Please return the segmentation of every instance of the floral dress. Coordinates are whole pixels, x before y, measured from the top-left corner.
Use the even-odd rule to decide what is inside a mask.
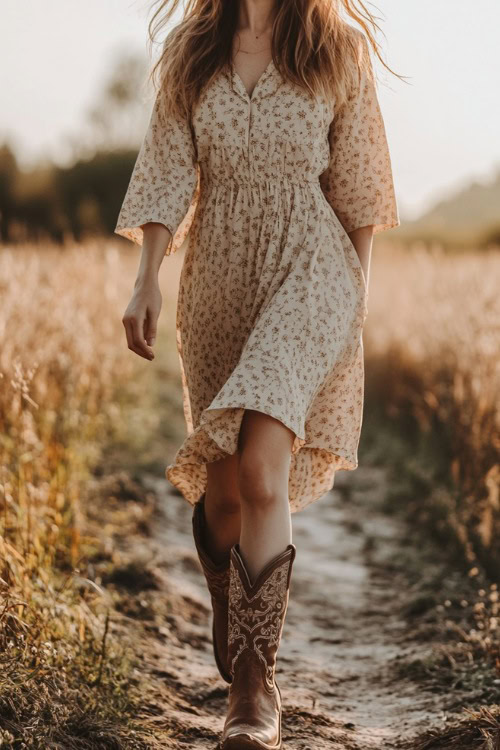
[[[207,486],[206,464],[235,453],[244,409],[258,410],[279,420],[294,432],[288,487],[291,513],[321,498],[333,487],[335,471],[356,469],[363,407],[364,373],[362,331],[367,312],[367,288],[358,255],[347,232],[372,224],[376,233],[398,226],[399,220],[386,134],[373,79],[364,72],[357,95],[336,113],[334,103],[283,80],[272,60],[249,95],[232,64],[223,70],[204,91],[188,122],[164,116],[159,90],[114,231],[140,245],[143,237],[141,225],[151,221],[163,223],[173,234],[165,254],[174,253],[186,241],[178,295],[176,327],[187,435],[164,473],[189,503],[195,503]],[[366,37],[358,33],[368,55]]]

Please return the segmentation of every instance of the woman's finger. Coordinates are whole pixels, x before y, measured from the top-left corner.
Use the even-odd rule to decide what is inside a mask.
[[[133,337],[133,342],[136,352],[142,356],[150,360],[152,359],[154,355],[144,339],[143,332],[144,327],[143,322],[139,320],[136,316],[133,316],[131,320],[132,333]]]
[[[123,321],[126,332],[128,347],[130,349],[139,355],[150,360],[154,358],[154,354],[152,352],[147,346],[140,333],[140,326],[136,316],[134,315],[125,315]]]
[[[157,330],[157,326],[158,314],[153,313],[149,307],[146,314],[144,326],[144,337],[147,343],[152,347],[155,342]]]

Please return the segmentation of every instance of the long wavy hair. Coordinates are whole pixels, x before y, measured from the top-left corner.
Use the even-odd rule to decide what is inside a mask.
[[[361,0],[276,0],[276,9],[272,31],[272,53],[274,64],[285,80],[295,83],[314,95],[321,94],[334,99],[337,110],[346,102],[359,82],[362,69],[371,73],[368,42],[377,56],[389,71],[400,78],[383,60],[378,43],[373,33],[380,29],[375,17]],[[183,117],[190,115],[202,92],[223,68],[231,65],[233,38],[237,28],[239,5],[238,0],[187,0],[182,20],[171,29],[162,43],[162,53],[149,75],[158,91],[158,73],[165,98],[166,112]],[[148,36],[151,49],[180,6],[182,0],[156,0],[151,7],[157,6],[148,25]],[[355,21],[362,29],[357,29],[346,20],[345,16]]]

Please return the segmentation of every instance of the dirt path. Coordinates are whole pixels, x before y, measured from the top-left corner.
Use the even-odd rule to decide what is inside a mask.
[[[411,641],[400,609],[405,583],[397,562],[403,536],[397,521],[376,509],[386,481],[383,469],[359,468],[356,472],[339,474],[336,489],[315,504],[293,515],[294,542],[297,547],[288,612],[279,657],[277,676],[284,698],[283,735],[286,750],[394,748],[432,726],[440,726],[443,720],[441,698],[406,680],[394,666],[418,651],[419,644]],[[218,675],[213,660],[210,638],[210,602],[191,538],[191,507],[162,480],[149,476],[148,483],[160,496],[161,513],[155,525],[153,545],[170,607],[166,625],[144,657],[149,672],[166,690],[149,710],[160,726],[168,726],[173,736],[171,748],[213,749],[223,725],[228,688]]]

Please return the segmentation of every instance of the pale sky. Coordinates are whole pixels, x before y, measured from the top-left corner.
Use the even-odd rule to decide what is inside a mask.
[[[437,200],[473,180],[488,181],[500,166],[500,64],[498,54],[498,30],[500,26],[500,0],[418,0],[378,0],[378,5],[367,5],[378,16],[386,37],[379,36],[387,63],[398,72],[410,77],[407,85],[377,66],[380,73],[379,95],[389,140],[397,195],[402,215],[411,219]],[[152,3],[148,0],[46,0],[2,0],[0,7],[1,42],[0,57],[0,88],[1,92],[0,141],[8,137],[22,166],[29,166],[37,158],[47,156],[64,164],[67,137],[81,130],[81,122],[120,51],[135,50],[147,60],[147,24]]]

